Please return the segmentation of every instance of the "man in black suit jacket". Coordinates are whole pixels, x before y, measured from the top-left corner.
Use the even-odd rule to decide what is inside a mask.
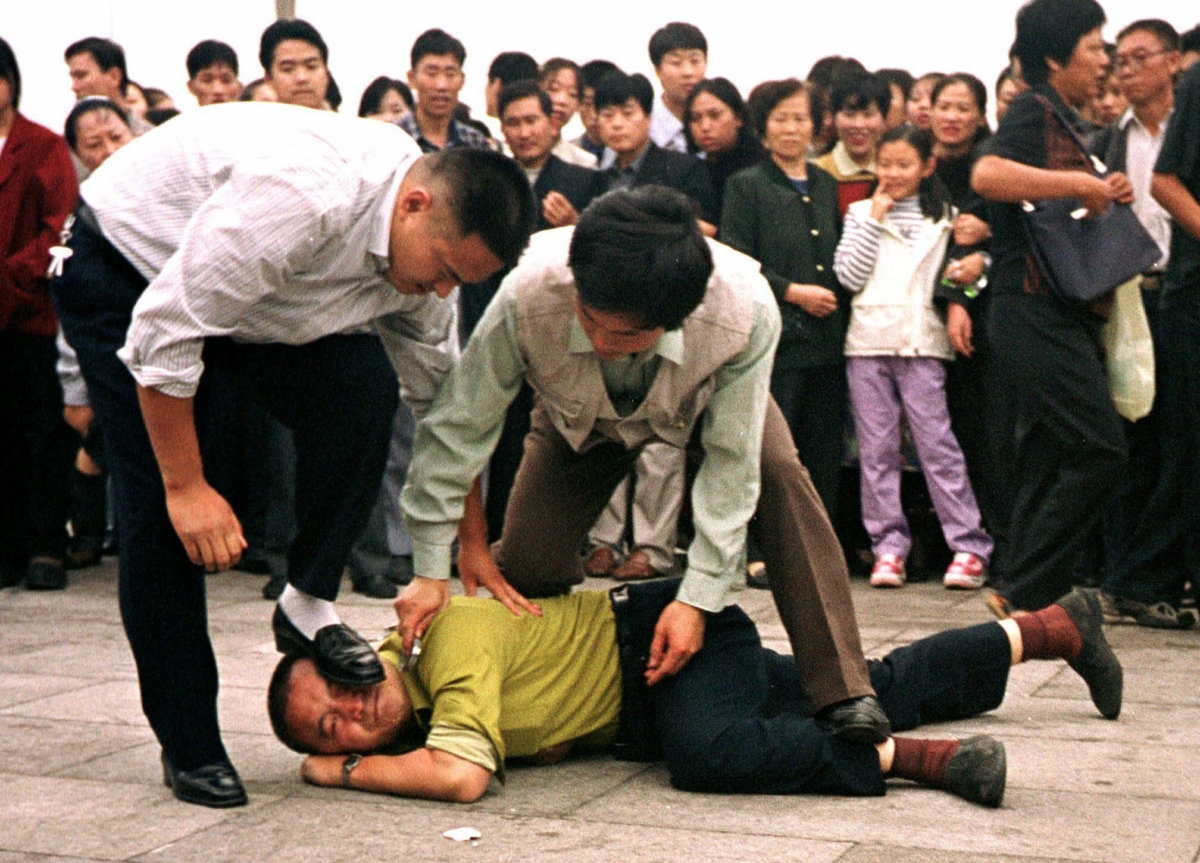
[[[499,111],[502,132],[513,156],[529,177],[536,199],[540,204],[538,230],[574,224],[580,212],[596,197],[607,190],[608,181],[604,174],[590,169],[568,164],[550,153],[557,140],[557,132],[551,119],[551,103],[548,95],[534,81],[520,81],[503,88],[499,98]]]
[[[651,141],[650,134],[653,89],[645,76],[614,71],[605,75],[595,86],[595,103],[602,137],[607,145],[616,155],[616,162],[608,171],[612,178],[612,188],[630,188],[651,184],[663,185],[684,193],[697,204],[702,229],[709,236],[715,236],[718,217],[716,199],[707,170],[696,157],[662,149]]]

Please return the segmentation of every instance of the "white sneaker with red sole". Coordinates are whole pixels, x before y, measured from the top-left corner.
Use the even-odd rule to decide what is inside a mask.
[[[906,580],[905,563],[902,558],[894,554],[881,554],[876,559],[870,577],[870,585],[874,588],[899,588],[903,586]]]
[[[965,590],[978,590],[984,586],[987,576],[987,569],[981,558],[971,553],[961,552],[955,554],[952,561],[944,575],[943,582],[946,589]]]

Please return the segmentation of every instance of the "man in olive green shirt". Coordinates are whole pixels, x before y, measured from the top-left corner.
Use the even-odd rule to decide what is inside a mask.
[[[528,598],[564,594],[585,578],[580,555],[587,532],[644,444],[657,440],[691,450],[700,462],[691,490],[695,534],[679,593],[657,621],[645,676],[651,685],[678,671],[704,643],[704,613],[723,609],[731,582],[744,567],[747,524],[752,522],[810,702],[842,735],[871,743],[887,739],[888,721],[875,700],[858,636],[844,559],[826,515],[798,458],[787,425],[769,395],[769,378],[781,326],[777,305],[754,260],[703,237],[685,197],[659,186],[605,195],[586,210],[575,227],[541,233],[504,282],[418,430],[408,480],[400,502],[414,543],[414,580],[397,601],[405,653],[447,601],[452,540],[459,537],[458,567],[469,593],[480,583],[515,613],[540,613]],[[500,434],[503,416],[524,378],[538,395],[495,559],[487,544],[476,480]]]

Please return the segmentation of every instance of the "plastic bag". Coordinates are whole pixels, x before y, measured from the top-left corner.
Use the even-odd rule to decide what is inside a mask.
[[[1123,283],[1115,289],[1112,312],[1103,329],[1102,337],[1106,355],[1106,370],[1116,409],[1121,416],[1131,421],[1139,420],[1150,412],[1155,398],[1155,367],[1153,343],[1143,303],[1139,276]]]

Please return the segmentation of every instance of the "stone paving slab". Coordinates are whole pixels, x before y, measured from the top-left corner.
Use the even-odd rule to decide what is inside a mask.
[[[1062,662],[1031,662],[1012,669],[1007,697],[998,710],[984,717],[920,729],[916,736],[953,736],[990,732],[1006,742],[1010,772],[1004,808],[987,811],[935,791],[895,782],[884,799],[693,795],[671,789],[663,767],[620,763],[605,755],[570,760],[552,768],[512,768],[506,787],[494,782],[485,798],[469,807],[307,787],[297,777],[300,758],[275,742],[265,716],[264,689],[276,659],[269,623],[274,604],[260,599],[265,578],[233,573],[209,577],[210,624],[222,679],[220,708],[227,746],[252,795],[249,808],[217,811],[179,804],[162,785],[158,747],[140,712],[134,669],[116,609],[115,566],[105,566],[73,575],[70,590],[56,595],[0,590],[0,863],[100,860],[182,861],[201,860],[366,861],[381,857],[457,861],[553,860],[676,861],[693,855],[716,861],[817,861],[821,863],[1063,863],[1069,861],[1200,863],[1200,632],[1168,633],[1127,626],[1106,630],[1126,668],[1126,704],[1117,723],[1099,719],[1079,678]],[[948,627],[989,621],[978,594],[950,593],[934,581],[884,593],[852,583],[865,648],[872,656]],[[378,640],[394,619],[391,603],[353,595],[345,583],[339,607],[346,621]],[[733,595],[756,621],[769,647],[790,651],[767,592],[746,589]],[[473,825],[484,834],[478,843],[456,844],[440,837],[444,829]]]

